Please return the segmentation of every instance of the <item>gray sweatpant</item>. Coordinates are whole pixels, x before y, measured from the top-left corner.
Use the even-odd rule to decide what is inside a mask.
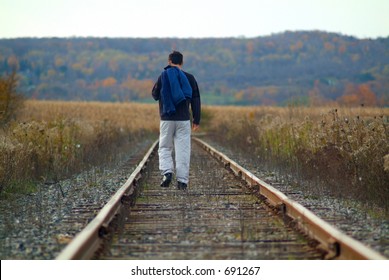
[[[171,172],[172,174],[176,170],[176,180],[187,184],[189,180],[189,171],[191,148],[191,133],[190,120],[186,121],[160,121],[160,129],[159,148],[158,152],[159,156],[159,168],[162,175]],[[173,151],[174,146],[176,168],[175,170],[172,153]]]

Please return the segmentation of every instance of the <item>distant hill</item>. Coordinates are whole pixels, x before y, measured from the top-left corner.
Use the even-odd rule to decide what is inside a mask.
[[[181,51],[184,55],[184,70],[193,73],[199,82],[203,102],[208,104],[271,105],[284,105],[292,103],[307,104],[322,104],[335,101],[347,105],[360,105],[358,104],[389,106],[389,38],[371,39],[362,40],[339,34],[314,31],[310,32],[287,32],[264,37],[252,38],[161,39],[153,38],[148,39],[68,38],[40,38],[0,39],[0,75],[9,72],[16,67],[20,78],[20,91],[29,97],[40,99],[122,101],[151,101],[150,93],[154,82],[166,64],[168,54],[174,49]]]

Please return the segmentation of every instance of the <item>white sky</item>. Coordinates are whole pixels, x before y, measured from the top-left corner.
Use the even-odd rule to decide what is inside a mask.
[[[373,38],[389,36],[389,0],[206,0],[0,0],[0,38],[33,37],[67,37],[71,36],[116,37],[177,37],[181,38],[198,37],[254,37],[268,35],[285,31],[308,30],[317,30],[335,32],[360,38]]]

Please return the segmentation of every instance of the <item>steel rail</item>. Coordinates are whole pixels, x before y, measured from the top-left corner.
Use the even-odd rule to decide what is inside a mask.
[[[153,152],[158,143],[158,139],[152,145],[140,163],[128,179],[119,189],[103,208],[99,212],[95,218],[80,232],[72,240],[61,252],[56,258],[59,260],[84,259],[90,259],[99,248],[103,241],[101,237],[107,230],[109,224],[120,210],[123,205],[123,198],[130,196],[135,192],[137,181],[141,178],[141,174],[144,169],[145,168],[150,156]]]
[[[300,229],[310,237],[316,240],[321,244],[321,248],[328,252],[328,258],[343,259],[386,259],[385,257],[358,241],[348,236],[318,217],[310,211],[298,203],[290,199],[284,194],[265,182],[261,180],[222,153],[218,151],[205,142],[195,137],[193,139],[203,148],[220,161],[236,175],[245,181],[249,187],[253,189],[267,200],[270,205],[281,210],[284,215],[292,219]],[[123,199],[131,195],[135,192],[137,183],[150,157],[159,142],[155,141],[142,160],[126,182],[100,211],[94,219],[79,233],[75,237],[63,250],[55,259],[90,259],[100,247],[103,241],[102,237],[107,230],[109,224],[121,209]]]
[[[293,200],[289,198],[284,194],[265,182],[258,178],[250,172],[222,153],[218,151],[199,138],[193,137],[193,139],[212,155],[233,171],[235,175],[241,177],[250,187],[254,189],[267,200],[270,205],[281,210],[283,214],[290,218],[296,223],[297,227],[310,237],[318,241],[321,248],[328,252],[327,258],[336,259],[345,259],[349,260],[356,259],[372,259],[377,260],[382,259],[386,259],[384,256],[342,232],[317,216],[312,212]]]

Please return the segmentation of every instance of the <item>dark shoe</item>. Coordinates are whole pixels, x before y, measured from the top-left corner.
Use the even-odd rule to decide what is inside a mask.
[[[167,173],[165,174],[164,175],[162,181],[160,185],[162,187],[167,187],[165,188],[169,187],[170,184],[172,180],[172,173]]]
[[[179,182],[178,180],[177,184],[177,188],[180,190],[186,190],[187,188],[187,184],[185,183]]]

